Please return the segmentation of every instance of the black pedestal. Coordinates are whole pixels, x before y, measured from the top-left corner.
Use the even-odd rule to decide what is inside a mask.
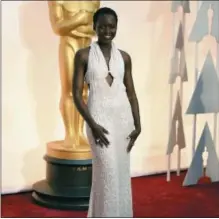
[[[89,205],[89,200],[91,187],[92,173],[92,160],[66,160],[54,158],[47,156],[44,157],[47,163],[46,174],[46,179],[35,183],[33,186],[33,191],[32,196],[35,202],[41,205],[48,207],[59,209],[85,210],[87,210]]]

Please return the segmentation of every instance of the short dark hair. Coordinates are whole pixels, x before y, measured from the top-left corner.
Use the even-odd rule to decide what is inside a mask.
[[[95,27],[98,20],[101,15],[107,15],[105,14],[112,15],[115,17],[116,21],[117,24],[118,20],[118,17],[116,13],[113,9],[106,7],[101,7],[103,8],[99,8],[95,13],[93,17],[93,21],[94,27]]]

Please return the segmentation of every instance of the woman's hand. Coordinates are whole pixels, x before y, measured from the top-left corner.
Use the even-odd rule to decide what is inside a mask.
[[[96,124],[94,124],[91,128],[93,136],[95,140],[96,144],[100,145],[102,148],[103,146],[108,147],[109,143],[109,142],[106,136],[105,135],[110,133],[105,129],[105,128],[100,125]]]
[[[131,133],[128,137],[128,139],[130,139],[127,149],[127,153],[129,153],[134,145],[135,142],[141,132],[141,129],[135,129],[135,130],[131,132]]]

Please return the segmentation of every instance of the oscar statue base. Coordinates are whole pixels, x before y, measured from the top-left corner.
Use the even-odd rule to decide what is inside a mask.
[[[60,153],[60,147],[57,147],[57,153],[55,153],[55,149],[54,144],[58,144],[60,142],[52,142],[47,144],[47,153],[44,158],[46,162],[46,179],[36,182],[33,186],[33,190],[32,197],[35,202],[40,205],[51,208],[60,209],[83,210],[87,210],[89,206],[89,202],[91,186],[92,174],[92,161],[91,156],[89,151],[84,150],[80,153],[79,151],[75,152],[65,151]],[[76,159],[76,155],[80,155],[80,159]],[[63,159],[66,155],[67,159]],[[58,155],[55,158],[54,155]],[[83,156],[86,159],[82,159]],[[70,159],[68,158],[73,158],[75,159]],[[68,155],[65,154],[68,153]]]

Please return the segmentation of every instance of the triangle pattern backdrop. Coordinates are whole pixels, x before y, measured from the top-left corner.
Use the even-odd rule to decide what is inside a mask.
[[[183,30],[182,24],[180,21],[179,30],[178,28],[178,33],[176,43],[176,48],[181,51],[184,47],[184,43]]]
[[[209,127],[207,123],[206,123],[204,128],[200,139],[194,156],[191,164],[188,170],[185,178],[183,184],[183,186],[195,185],[198,181],[203,175],[204,173],[202,155],[204,151],[205,147],[206,147],[208,152],[208,156],[206,170],[206,175],[211,178],[211,182],[215,182],[219,181],[219,161],[216,152],[215,147]]]
[[[219,111],[219,81],[212,57],[210,52],[209,52],[202,68],[200,76],[193,94],[188,108],[186,113],[189,114],[197,114],[214,113],[218,113]]]
[[[172,1],[171,12],[176,13],[178,9],[179,6],[182,6],[183,8],[183,12],[186,13],[190,13],[190,7],[189,0],[182,0],[180,1]]]
[[[212,27],[210,28],[211,30],[210,34],[214,37],[215,37],[218,43],[219,43],[219,30],[218,32],[219,26],[219,2],[217,1],[202,1],[202,3],[200,8],[198,11],[196,19],[189,37],[189,41],[198,42],[200,42],[208,33],[209,28],[208,25],[208,11],[210,7],[212,8],[213,12]]]
[[[178,91],[177,97],[174,114],[172,120],[171,127],[168,144],[167,147],[167,155],[172,153],[175,146],[178,145],[180,149],[182,149],[186,147],[184,131],[183,121],[182,114],[182,110],[180,98],[179,92]],[[177,121],[178,123],[178,128],[177,125]]]
[[[212,21],[211,34],[214,38],[215,37],[216,40],[219,45],[219,1],[213,1],[212,3],[213,17]]]
[[[181,21],[179,25],[178,32],[175,46],[175,50],[173,56],[171,60],[171,65],[169,79],[169,84],[173,84],[176,82],[176,78],[181,76],[181,80],[184,82],[188,81],[187,68],[185,56],[184,40],[184,36],[183,29]]]

